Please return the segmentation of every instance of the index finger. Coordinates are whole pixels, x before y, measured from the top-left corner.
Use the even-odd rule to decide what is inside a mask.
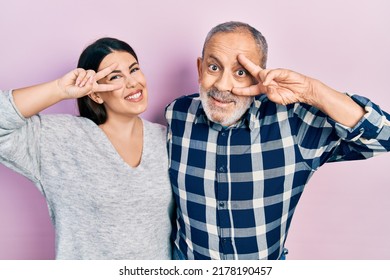
[[[98,81],[103,78],[110,74],[114,70],[115,70],[118,65],[118,63],[114,63],[109,66],[103,69],[96,73],[95,78],[96,81]]]
[[[93,88],[93,91],[96,92],[107,92],[116,90],[121,88],[123,86],[119,84],[97,84],[97,86]]]
[[[237,57],[239,62],[251,75],[257,79],[258,79],[260,71],[263,70],[259,65],[257,65],[254,63],[244,55],[243,54],[239,54]]]
[[[259,84],[255,84],[257,85],[252,85],[248,87],[235,87],[232,89],[232,93],[236,95],[245,96],[256,96],[262,93],[267,91],[263,90],[264,87]]]

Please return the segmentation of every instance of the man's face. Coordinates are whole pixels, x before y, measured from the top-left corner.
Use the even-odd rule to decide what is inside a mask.
[[[237,59],[238,54],[243,54],[256,64],[260,65],[261,59],[259,48],[256,44],[252,36],[247,32],[236,32],[232,33],[217,33],[207,43],[204,50],[204,58],[198,58],[198,69],[201,101],[206,114],[209,119],[224,126],[229,126],[238,122],[249,107],[253,101],[253,97],[238,96],[231,93],[232,87],[246,87],[252,85],[254,81],[253,77],[240,65]]]

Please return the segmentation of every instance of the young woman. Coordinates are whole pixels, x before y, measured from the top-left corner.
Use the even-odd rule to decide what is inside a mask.
[[[143,120],[138,116],[147,109],[148,94],[145,77],[140,69],[137,56],[132,48],[125,42],[112,38],[102,38],[87,47],[80,56],[78,67],[58,80],[26,88],[9,91],[0,91],[0,162],[30,179],[45,197],[56,233],[56,259],[171,259],[171,250],[169,236],[171,231],[172,195],[168,176],[165,127]],[[38,115],[40,111],[60,101],[69,98],[77,98],[80,113],[80,117],[69,115]]]

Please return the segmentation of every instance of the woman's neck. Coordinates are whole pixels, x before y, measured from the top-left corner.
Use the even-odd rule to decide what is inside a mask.
[[[103,131],[116,150],[117,152],[124,161],[133,168],[138,166],[141,162],[143,149],[143,124],[141,119],[138,116],[126,121],[114,120],[108,120],[103,124],[99,126]]]
[[[110,134],[123,137],[131,137],[137,135],[137,130],[138,130],[142,127],[142,123],[141,119],[137,116],[133,117],[134,118],[124,120],[122,119],[118,119],[108,118],[106,122],[103,124],[99,125],[99,126],[107,135]]]

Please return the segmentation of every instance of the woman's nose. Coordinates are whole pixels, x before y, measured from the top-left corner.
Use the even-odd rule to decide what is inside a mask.
[[[136,83],[137,85],[137,80],[133,77],[130,75],[126,77],[126,87],[129,88],[135,87]]]

